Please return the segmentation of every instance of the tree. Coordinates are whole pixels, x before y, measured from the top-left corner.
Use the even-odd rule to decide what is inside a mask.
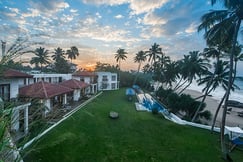
[[[192,123],[195,120],[198,114],[200,109],[206,98],[211,91],[212,90],[217,88],[212,86],[212,84],[214,80],[214,78],[217,72],[219,72],[218,69],[219,63],[219,59],[222,54],[221,55],[221,51],[219,47],[208,47],[210,48],[205,48],[203,53],[201,54],[206,58],[216,58],[216,60],[214,68],[214,73],[212,73],[209,71],[206,72],[206,77],[203,79],[199,79],[199,85],[205,83],[206,80],[206,87],[202,90],[204,93],[203,98],[201,102],[201,103],[197,109],[195,114],[192,119]],[[210,86],[211,87],[213,88],[210,90]]]
[[[54,62],[55,67],[55,71],[58,73],[70,73],[71,72],[70,68],[70,64],[63,58],[58,58],[60,59],[56,60],[55,64]]]
[[[59,47],[56,49],[54,49],[54,55],[50,56],[52,57],[54,61],[58,61],[60,59],[65,59],[65,55],[63,54],[65,54],[64,50]]]
[[[68,50],[67,49],[66,53],[68,57],[71,61],[72,64],[72,61],[74,58],[75,60],[78,55],[79,57],[79,52],[77,47],[73,46]]]
[[[115,56],[116,62],[118,62],[119,68],[119,72],[121,69],[121,60],[126,60],[127,56],[126,57],[127,52],[125,52],[125,49],[123,49],[119,48],[116,53]],[[120,74],[119,76],[119,81],[120,79]]]
[[[38,47],[40,48],[36,48],[36,50],[32,53],[34,53],[36,57],[32,57],[32,59],[30,61],[31,64],[35,64],[35,65],[37,68],[40,63],[40,67],[42,71],[43,65],[51,63],[50,62],[49,55],[48,57],[49,51],[47,50],[44,49],[46,48]]]
[[[119,68],[118,66],[111,65],[107,63],[105,63],[97,62],[95,67],[95,71],[104,71],[113,72],[117,73],[119,71],[118,67]]]
[[[120,70],[121,68],[121,60],[125,60],[127,58],[126,54],[128,53],[124,51],[126,50],[124,49],[119,48],[116,53],[115,56],[116,62],[118,62],[119,68]]]
[[[226,148],[224,134],[225,125],[227,108],[231,86],[233,84],[233,80],[234,54],[236,49],[236,45],[239,31],[242,19],[243,19],[243,3],[242,1],[234,0],[228,1],[230,0],[225,0],[221,2],[223,2],[224,6],[227,9],[221,10],[215,10],[211,11],[203,16],[201,21],[202,21],[198,29],[199,31],[203,29],[205,29],[205,38],[207,42],[212,42],[216,41],[220,39],[225,43],[230,44],[230,51],[229,56],[230,54],[229,65],[230,69],[229,76],[228,80],[229,80],[226,92],[225,93],[225,97],[224,106],[221,124],[221,150],[224,158],[226,159],[228,153]],[[217,0],[211,0],[211,4],[214,5],[216,4]]]
[[[133,83],[133,85],[136,84],[136,83],[138,76],[141,66],[142,62],[146,61],[146,56],[144,51],[139,51],[134,58],[134,62],[137,63],[139,63],[137,73]]]
[[[155,63],[158,58],[159,60],[160,56],[161,54],[162,56],[162,48],[160,48],[158,44],[154,43],[149,50],[150,51],[146,51],[146,56],[150,57],[148,59],[148,60],[150,63],[150,68],[152,68],[153,63]],[[154,72],[153,68],[152,71],[153,72]]]
[[[184,79],[187,80],[188,84],[178,93],[180,94],[188,87],[191,85],[192,81],[198,77],[200,78],[202,74],[204,74],[207,70],[208,72],[208,67],[210,66],[207,59],[200,57],[199,52],[200,51],[193,51],[188,53],[190,54],[188,55],[184,55],[184,59],[180,62],[181,74]]]
[[[14,156],[13,154],[16,150],[14,149],[16,149],[11,140],[9,132],[9,128],[11,124],[11,120],[13,107],[13,103],[8,104],[8,105],[3,102],[1,98],[0,100],[0,151],[0,161],[15,161],[20,160],[20,157],[16,157],[16,153]],[[31,44],[28,40],[28,38],[20,37],[18,37],[5,54],[5,49],[1,50],[3,51],[3,55],[0,59],[0,76],[6,68],[9,68],[9,64],[14,62],[12,60],[17,58],[22,55],[31,51],[26,50],[31,46]]]
[[[33,52],[29,50],[26,50],[32,45],[27,37],[18,37],[6,52],[6,42],[2,41],[2,57],[0,61],[0,64],[2,68],[11,60],[13,60],[17,58],[26,53]]]

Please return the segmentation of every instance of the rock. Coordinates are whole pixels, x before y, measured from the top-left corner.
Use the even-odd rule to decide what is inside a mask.
[[[109,113],[109,117],[113,119],[115,119],[119,117],[119,114],[116,112],[112,111]]]

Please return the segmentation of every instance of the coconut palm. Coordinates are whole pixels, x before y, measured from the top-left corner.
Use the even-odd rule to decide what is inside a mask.
[[[32,59],[30,61],[31,64],[35,64],[36,68],[40,63],[40,65],[42,71],[43,65],[51,63],[50,62],[49,55],[48,57],[49,51],[47,50],[44,49],[46,48],[38,47],[40,48],[36,48],[36,50],[32,53],[34,53],[36,57],[32,57]]]
[[[200,78],[202,74],[203,74],[208,71],[208,67],[211,65],[208,62],[208,60],[206,58],[200,57],[199,51],[193,51],[188,53],[190,54],[188,55],[184,55],[184,59],[180,62],[181,74],[184,79],[187,80],[188,84],[178,93],[180,94],[188,87],[191,85],[192,81],[198,77]]]
[[[230,62],[229,60],[230,68],[229,81],[225,96],[224,107],[221,124],[221,150],[224,158],[226,159],[227,152],[225,143],[224,132],[226,117],[227,108],[231,86],[233,83],[233,77],[234,55],[239,31],[242,19],[243,19],[243,3],[242,1],[232,0],[231,1],[227,0],[220,0],[223,2],[224,6],[227,9],[221,10],[215,10],[211,11],[203,16],[202,18],[202,22],[198,29],[199,31],[203,29],[205,29],[206,33],[205,34],[205,38],[207,42],[213,42],[218,40],[221,39],[223,43],[225,42],[229,43],[229,41],[231,46],[230,55]],[[217,0],[211,0],[211,4],[214,5],[216,4]]]
[[[146,55],[148,56],[148,60],[150,63],[150,67],[152,68],[153,63],[155,63],[158,58],[159,60],[160,55],[162,55],[162,50],[159,46],[158,44],[154,43],[149,50],[150,51],[146,51]]]
[[[119,48],[116,53],[115,56],[116,62],[118,62],[119,68],[119,79],[120,81],[120,76],[121,64],[121,60],[126,60],[127,56],[126,57],[127,52],[125,52],[125,49],[123,49]]]
[[[125,60],[127,58],[126,54],[128,53],[124,51],[126,50],[124,49],[119,48],[116,53],[115,56],[116,62],[118,62],[119,68],[120,70],[121,68],[121,60]]]
[[[233,82],[235,80],[237,71],[237,67],[238,61],[243,61],[243,53],[241,53],[242,51],[243,45],[238,45],[237,43],[236,49],[234,55],[234,71]]]
[[[203,90],[204,93],[203,98],[192,119],[192,123],[195,120],[198,114],[200,109],[201,109],[201,107],[205,100],[208,95],[213,89],[213,87],[210,91],[210,87],[212,86],[213,80],[217,71],[218,71],[218,65],[220,56],[222,55],[221,52],[220,48],[214,47],[208,47],[210,48],[205,48],[203,53],[202,54],[204,57],[209,58],[216,58],[216,61],[214,65],[215,69],[214,67],[214,73],[210,73],[212,72],[208,71],[205,78],[201,80],[199,80],[199,85],[205,83],[205,79],[207,82],[206,86]]]
[[[171,89],[172,87],[172,83],[177,81],[175,80],[180,77],[179,76],[180,67],[177,65],[179,65],[178,62],[174,61],[171,62],[165,65],[165,69],[163,73],[164,75],[164,82],[167,86],[168,84]]]
[[[72,64],[72,61],[74,58],[75,60],[78,55],[79,57],[79,52],[77,47],[73,46],[71,48],[66,51],[66,53],[68,57],[71,61]]]
[[[137,63],[139,63],[138,67],[137,74],[134,80],[133,85],[136,84],[136,79],[137,81],[138,76],[141,66],[142,62],[146,61],[146,55],[144,51],[139,51],[134,58],[134,62]]]
[[[53,60],[57,61],[62,58],[64,59],[65,57],[64,53],[65,55],[65,51],[59,47],[56,49],[54,49],[54,55],[51,56]]]

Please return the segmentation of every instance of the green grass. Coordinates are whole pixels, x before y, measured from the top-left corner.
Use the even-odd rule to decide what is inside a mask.
[[[166,120],[160,115],[154,115],[148,112],[136,112],[134,102],[127,101],[125,94],[125,89],[120,89],[122,90],[105,92],[99,97],[87,105],[61,124],[39,140],[39,141],[28,148],[25,153],[25,161],[45,162],[64,161],[73,162],[89,161],[93,162],[112,161],[136,161],[140,162],[147,161],[157,161],[190,162],[194,161],[199,162],[213,162],[222,161],[221,157],[220,148],[219,135],[210,133],[209,131],[188,126],[178,125]],[[235,161],[241,161],[243,157],[242,151],[234,150],[231,155]],[[108,117],[109,111],[117,111],[120,117],[115,120]]]

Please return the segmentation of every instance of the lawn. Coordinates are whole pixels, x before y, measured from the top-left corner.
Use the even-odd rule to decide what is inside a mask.
[[[147,161],[162,161],[189,162],[193,161],[202,162],[213,162],[222,161],[221,157],[220,148],[219,134],[211,134],[209,131],[188,126],[177,125],[165,119],[160,115],[154,115],[148,112],[136,112],[134,102],[127,101],[125,94],[125,88],[118,91],[109,91],[105,92],[92,102],[81,109],[68,119],[55,128],[27,149],[24,155],[24,161],[47,162],[64,161],[71,162],[92,161],[90,162],[115,161],[136,161],[140,162]],[[238,150],[234,150],[231,154],[235,162],[243,160],[243,153]],[[119,119],[110,119],[108,115],[110,111],[115,111],[119,113]]]

